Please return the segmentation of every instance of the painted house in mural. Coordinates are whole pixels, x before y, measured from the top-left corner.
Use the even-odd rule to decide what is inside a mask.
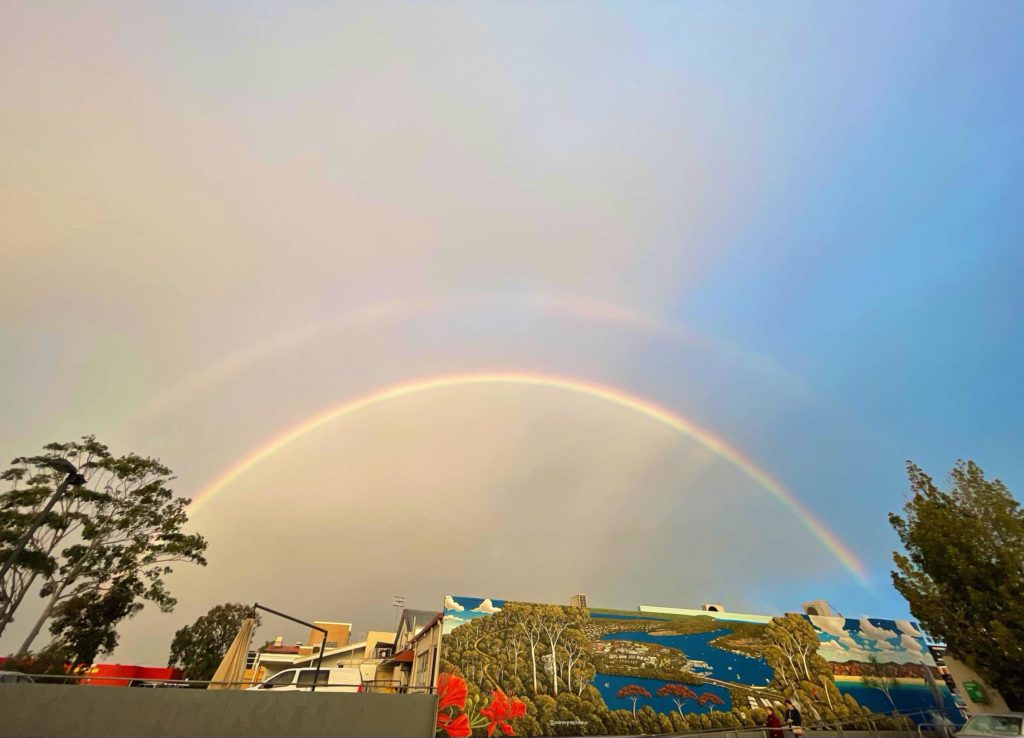
[[[924,716],[942,706],[954,720],[957,715],[949,689],[929,678],[936,668],[920,632],[912,622],[789,614],[777,617],[644,606],[635,612],[505,601],[501,599],[447,596],[445,603],[439,686],[438,734],[593,735],[664,733],[705,728],[761,724],[768,709],[777,708],[788,695],[797,699],[807,721],[839,719],[849,721],[880,713]]]

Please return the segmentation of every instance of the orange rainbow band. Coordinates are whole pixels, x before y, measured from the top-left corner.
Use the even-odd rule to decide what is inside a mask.
[[[199,510],[212,498],[260,462],[300,438],[336,420],[370,407],[420,393],[447,388],[474,385],[520,385],[552,388],[600,399],[644,415],[689,437],[738,469],[781,502],[844,567],[865,585],[869,582],[866,569],[854,552],[798,499],[767,472],[723,440],[672,411],[641,398],[616,389],[576,379],[527,373],[481,373],[477,374],[449,375],[415,380],[388,387],[342,403],[303,421],[262,445],[218,476],[196,495],[191,510]]]

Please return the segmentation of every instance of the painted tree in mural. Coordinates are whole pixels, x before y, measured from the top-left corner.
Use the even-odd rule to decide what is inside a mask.
[[[972,461],[959,461],[950,474],[950,489],[942,491],[920,467],[908,462],[911,497],[904,506],[903,516],[891,514],[889,518],[905,549],[894,554],[896,569],[892,574],[895,587],[907,600],[912,613],[931,635],[947,643],[950,653],[972,666],[999,691],[1011,706],[1024,710],[1024,576],[1024,510],[1003,482],[986,478],[982,469]]]
[[[699,703],[702,707],[707,704],[711,705],[711,711],[713,711],[715,706],[724,704],[724,700],[720,697],[712,692],[703,692],[699,699]]]
[[[809,708],[812,714],[820,714],[820,710],[826,709],[837,717],[848,714],[849,710],[835,684],[831,665],[817,652],[821,642],[808,619],[793,613],[773,618],[763,631],[762,644],[765,657],[775,674],[773,686],[786,695],[798,699]],[[824,702],[819,707],[815,702]]]
[[[899,712],[892,695],[892,691],[897,688],[899,683],[894,674],[891,664],[880,661],[878,655],[873,653],[868,656],[868,663],[862,664],[861,669],[862,673],[861,678],[864,686],[882,692],[891,705],[893,713]]]
[[[540,614],[540,625],[547,639],[551,656],[553,695],[558,696],[559,674],[559,644],[565,632],[571,624],[571,620],[567,619],[558,607],[546,607]]]
[[[639,685],[633,684],[623,686],[616,694],[616,697],[620,699],[626,698],[632,701],[633,716],[636,717],[636,704],[640,697],[651,698],[650,692],[645,688]]]
[[[569,691],[573,691],[573,669],[586,650],[589,644],[584,631],[577,629],[569,629],[566,634],[564,650],[565,654],[566,674],[566,686]]]
[[[537,613],[534,608],[517,606],[512,602],[505,607],[506,614],[527,643],[527,650],[530,656],[532,675],[532,687],[534,695],[538,693],[537,659],[537,651],[542,642],[543,629]]]
[[[506,602],[501,611],[484,618],[477,618],[456,628],[445,636],[442,671],[463,678],[468,689],[467,712],[494,700],[495,690],[519,700],[527,707],[526,713],[513,715],[505,721],[519,735],[548,735],[567,731],[572,734],[580,723],[603,722],[607,708],[591,681],[596,673],[591,643],[584,628],[589,621],[588,611],[577,608]],[[625,726],[627,732],[638,732],[638,724]]]
[[[680,717],[683,717],[682,705],[688,700],[696,700],[697,696],[694,691],[685,685],[679,684],[666,684],[656,691],[657,697],[669,697],[675,704],[679,713]]]

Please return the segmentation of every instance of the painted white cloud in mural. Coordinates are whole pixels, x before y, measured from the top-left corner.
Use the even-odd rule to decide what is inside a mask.
[[[859,643],[848,633],[844,633],[838,640],[847,648],[851,650],[857,649],[861,648]]]
[[[916,629],[910,621],[904,620],[896,620],[895,622],[901,633],[905,634],[913,638],[918,638],[923,637],[923,633]]]
[[[442,633],[446,635],[452,632],[456,628],[470,621],[470,618],[463,618],[453,614],[446,614],[443,619]]]
[[[486,598],[477,608],[473,608],[472,612],[478,612],[488,614],[493,614],[501,612],[502,608],[494,606],[490,598]]]
[[[462,612],[465,608],[460,604],[450,595],[446,595],[444,605],[444,609],[457,612]]]
[[[839,637],[843,636],[846,633],[845,628],[845,618],[841,617],[819,616],[809,616],[811,621],[814,626],[823,632]]]
[[[905,633],[900,636],[900,644],[904,649],[912,654],[919,656],[924,654],[924,649],[919,641]]]
[[[830,640],[822,643],[819,649],[819,654],[829,661],[845,661],[850,659],[850,655],[848,650],[840,641],[834,640]]]
[[[895,637],[897,634],[892,631],[873,625],[868,618],[861,618],[859,622],[859,630],[861,635],[865,638],[881,641],[886,641]]]

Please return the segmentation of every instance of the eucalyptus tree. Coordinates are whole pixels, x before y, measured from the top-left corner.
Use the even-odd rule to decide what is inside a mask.
[[[891,574],[896,589],[907,599],[911,612],[927,632],[946,643],[951,654],[967,663],[999,690],[1010,705],[1024,710],[1024,573],[1024,510],[1004,483],[997,479],[987,479],[982,469],[972,461],[959,461],[951,472],[947,489],[942,489],[919,467],[908,461],[910,492],[901,515],[892,514],[888,517],[905,549],[894,553],[895,570]]]
[[[177,602],[167,589],[165,579],[177,561],[205,565],[206,540],[200,535],[185,532],[189,499],[176,497],[168,485],[173,479],[170,469],[157,460],[131,453],[117,458],[91,435],[77,442],[47,444],[42,455],[16,458],[0,478],[10,485],[0,496],[0,542],[6,548],[19,539],[55,491],[60,475],[53,467],[54,459],[67,459],[77,467],[85,483],[69,489],[33,534],[28,546],[0,585],[3,595],[0,629],[10,623],[35,584],[45,603],[16,655],[26,654],[48,620],[56,618],[54,636],[67,642],[75,619],[115,618],[114,622],[134,614],[146,600],[168,613]],[[100,649],[111,642],[109,633],[99,632]]]

